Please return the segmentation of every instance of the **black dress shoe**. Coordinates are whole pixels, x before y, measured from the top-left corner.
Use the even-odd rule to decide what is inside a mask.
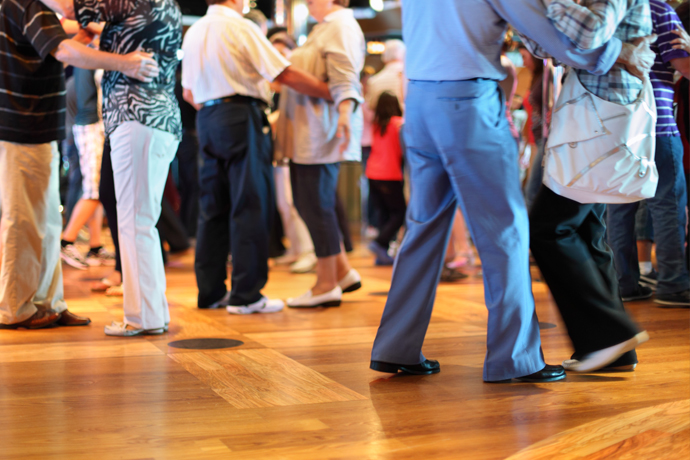
[[[438,373],[440,372],[440,365],[438,361],[426,359],[424,362],[413,365],[397,364],[371,360],[370,368],[379,372],[392,373],[397,373],[399,369],[404,373],[416,375],[428,375]]]
[[[551,382],[565,379],[566,375],[565,370],[561,365],[550,365],[546,364],[544,368],[541,370],[532,374],[512,379],[499,380],[495,381],[484,381],[487,383],[509,383],[513,380],[516,380],[524,382],[531,382],[535,383],[542,382]]]

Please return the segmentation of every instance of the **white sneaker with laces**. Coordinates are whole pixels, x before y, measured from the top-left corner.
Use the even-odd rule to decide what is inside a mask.
[[[338,283],[339,287],[341,288],[343,293],[347,293],[355,291],[362,287],[361,281],[361,277],[355,269],[351,269]]]
[[[242,315],[256,313],[271,313],[281,311],[284,307],[284,302],[279,299],[269,299],[264,296],[258,301],[248,305],[242,305],[238,306],[234,305],[228,305],[226,309],[228,313]]]
[[[287,302],[288,307],[293,308],[305,308],[328,307],[336,307],[340,306],[342,297],[342,290],[338,285],[332,290],[319,295],[313,295],[311,290],[310,290],[298,297],[288,299]]]
[[[633,349],[639,345],[649,340],[649,336],[646,331],[642,331],[632,338],[628,340],[604,349],[593,352],[586,355],[581,360],[573,359],[565,360],[562,364],[566,370],[577,372],[589,372],[603,368],[612,363],[625,353]]]
[[[89,266],[84,259],[83,255],[79,251],[74,244],[67,244],[66,246],[62,247],[60,255],[62,260],[66,263],[74,268],[81,270],[86,270]]]

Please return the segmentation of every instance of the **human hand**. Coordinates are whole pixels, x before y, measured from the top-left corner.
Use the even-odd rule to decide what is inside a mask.
[[[123,56],[124,60],[121,72],[127,76],[141,81],[146,83],[150,82],[159,75],[160,71],[158,64],[154,58],[152,53],[147,53],[139,51],[136,51]]]
[[[621,52],[616,62],[624,65],[626,69],[633,75],[641,79],[646,79],[654,63],[655,53],[651,50],[649,45],[658,39],[656,35],[652,35],[635,39],[633,43],[623,43]]]
[[[62,16],[67,19],[74,20],[76,19],[74,8],[74,4],[73,0],[40,0],[44,5]]]
[[[87,29],[80,28],[76,35],[74,35],[73,39],[83,44],[88,46],[93,40],[95,36],[93,33],[92,33]]]
[[[87,25],[86,30],[87,30],[94,35],[98,35],[102,34],[105,24],[106,23],[100,23],[92,22]]]
[[[670,44],[673,44],[672,49],[680,49],[690,53],[690,36],[683,28],[679,28],[671,31],[671,32],[679,37],[671,41]]]

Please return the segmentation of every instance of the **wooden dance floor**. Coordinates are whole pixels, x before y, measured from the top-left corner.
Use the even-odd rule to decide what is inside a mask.
[[[108,272],[104,267],[82,272],[65,267],[65,282],[70,311],[91,316],[91,326],[30,331],[0,331],[0,459],[194,459],[581,459],[690,459],[690,310],[658,308],[650,301],[627,304],[630,311],[652,339],[638,349],[640,364],[633,373],[568,374],[567,381],[542,384],[483,384],[482,365],[485,352],[486,315],[481,277],[441,285],[424,350],[427,356],[441,361],[442,373],[426,377],[381,374],[368,369],[371,346],[384,305],[392,269],[373,266],[373,258],[359,247],[351,259],[363,277],[363,289],[348,295],[340,308],[286,311],[267,315],[231,316],[223,310],[198,310],[191,254],[177,257],[167,269],[172,320],[168,335],[114,339],[103,334],[104,325],[122,318],[122,300],[90,293],[88,284]],[[565,329],[543,283],[533,283],[547,362],[555,364],[571,356]],[[314,275],[291,275],[284,266],[272,269],[265,295],[283,298],[303,293],[309,287]],[[194,338],[226,338],[245,342],[241,347],[219,350],[197,350],[168,347],[169,342]]]

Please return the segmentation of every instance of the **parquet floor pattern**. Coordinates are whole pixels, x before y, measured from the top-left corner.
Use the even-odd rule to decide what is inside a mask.
[[[632,373],[569,374],[567,381],[544,384],[489,385],[482,383],[486,320],[481,277],[440,285],[424,353],[441,361],[442,373],[432,376],[389,376],[368,369],[370,351],[389,286],[391,268],[374,267],[372,258],[360,247],[350,259],[364,277],[363,289],[346,296],[341,308],[286,311],[270,315],[232,316],[223,311],[198,310],[191,253],[175,258],[167,269],[172,320],[168,335],[123,339],[104,336],[103,325],[121,318],[122,301],[89,292],[89,282],[107,273],[105,267],[82,272],[65,267],[66,292],[71,311],[91,316],[93,323],[90,327],[23,331],[0,331],[0,459],[137,459],[480,459],[690,459],[690,310],[658,308],[650,301],[627,304],[631,313],[652,338],[638,350],[641,365]],[[567,334],[543,283],[533,283],[546,361],[557,364],[571,353]],[[286,298],[308,290],[314,275],[290,275],[285,267],[273,268],[265,295]],[[245,342],[241,347],[222,350],[191,350],[168,347],[168,342],[187,338],[229,338]]]

